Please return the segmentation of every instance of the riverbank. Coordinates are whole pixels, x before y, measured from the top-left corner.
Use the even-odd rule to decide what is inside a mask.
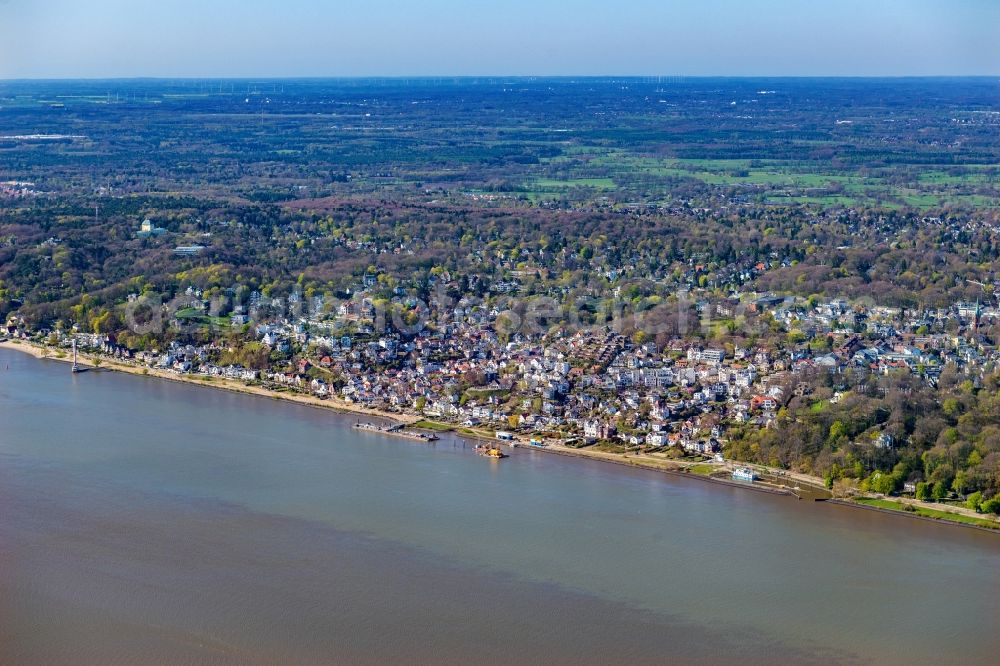
[[[425,420],[419,416],[394,413],[362,407],[334,398],[323,399],[313,396],[289,392],[281,392],[237,380],[199,375],[179,374],[79,352],[79,364],[89,369],[102,369],[214,388],[328,409],[342,413],[374,417],[412,428],[417,424],[429,424],[431,428],[417,425],[417,429],[433,432],[451,432],[457,436],[492,442],[497,442],[493,431]],[[587,448],[575,448],[551,442],[542,447],[529,447],[547,453],[582,458],[643,469],[761,492],[796,496],[795,489],[772,484],[738,482],[688,471],[692,464],[675,462],[642,454],[610,452]],[[68,352],[21,340],[0,341],[0,348],[6,348],[29,354],[37,358],[71,363],[72,359]],[[528,447],[528,443],[522,440],[515,440],[517,446]],[[405,433],[398,431],[391,434],[400,435]],[[724,472],[725,468],[720,465],[719,470]]]
[[[668,461],[649,460],[635,456],[598,451],[591,451],[558,445],[549,444],[543,447],[533,446],[526,447],[531,449],[553,454],[591,459],[614,464],[653,470],[670,475],[701,480],[712,483],[772,494],[796,496],[792,489],[767,484],[733,481],[695,472],[689,471],[696,463],[672,463]],[[719,471],[725,471],[725,467],[719,466]]]
[[[717,472],[704,473],[700,468],[710,465],[723,475],[730,471],[732,464],[681,462],[654,457],[650,454],[610,452],[592,448],[575,448],[553,441],[546,442],[545,446],[533,446],[523,439],[516,439],[511,442],[497,442],[503,445],[515,444],[520,447],[552,454],[581,458],[654,471],[763,493],[822,499],[841,505],[974,528],[1000,534],[1000,522],[979,516],[973,521],[960,510],[942,511],[939,506],[915,500],[899,501],[900,509],[880,507],[830,496],[819,477],[812,477],[801,473],[783,472],[778,477],[762,466],[747,465],[765,478],[751,483],[712,476]],[[335,398],[322,399],[315,396],[277,390],[236,380],[212,376],[178,373],[80,353],[79,364],[90,370],[109,370],[219,389],[326,409],[345,414],[362,415],[390,421],[402,427],[436,433],[449,432],[457,436],[497,443],[494,431],[426,420],[422,417],[363,407]],[[69,352],[21,340],[2,340],[0,347],[32,355],[36,358],[72,363]],[[415,433],[398,430],[394,434],[416,439]],[[981,525],[978,521],[997,524],[997,528]],[[912,506],[919,511],[903,510],[904,505]]]
[[[948,509],[930,508],[917,503],[904,500],[893,500],[877,498],[859,498],[854,500],[830,500],[832,503],[857,507],[896,515],[900,515],[959,526],[968,527],[1000,533],[1000,522],[975,514],[970,516],[965,512],[955,511],[953,506]]]
[[[610,452],[591,447],[581,448],[573,447],[551,440],[546,442],[544,446],[536,446],[520,437],[510,441],[497,440],[493,431],[454,425],[443,422],[424,420],[414,425],[418,428],[439,433],[447,432],[459,437],[494,443],[504,446],[514,444],[520,448],[571,457],[582,458],[613,464],[645,469],[755,491],[799,497],[803,494],[817,494],[829,497],[829,492],[821,486],[822,480],[817,478],[814,484],[803,483],[800,479],[788,477],[788,481],[799,482],[795,486],[779,483],[773,483],[762,480],[751,483],[721,478],[713,474],[731,474],[731,464],[681,461],[655,457],[650,454],[631,452]],[[702,471],[702,467],[711,467],[712,471],[707,473]]]
[[[192,374],[188,375],[167,371],[80,353],[78,363],[89,370],[108,370],[162,379],[286,401],[346,413],[374,417],[405,425],[411,425],[421,419],[417,417],[364,407],[335,398],[322,399],[315,396],[273,390],[265,387],[226,378]],[[29,354],[40,359],[72,363],[72,357],[62,349],[57,350],[21,340],[0,340],[0,347]]]
[[[521,439],[515,439],[517,447],[552,454],[594,460],[607,463],[651,470],[670,475],[702,480],[711,483],[771,494],[792,496],[798,499],[811,499],[853,508],[880,511],[896,515],[980,530],[1000,534],[1000,521],[956,507],[941,510],[941,505],[908,499],[892,500],[877,498],[867,498],[869,502],[881,502],[899,504],[899,508],[886,508],[864,503],[856,499],[834,498],[825,487],[821,478],[795,472],[782,472],[777,475],[771,470],[762,466],[744,463],[738,465],[749,467],[762,476],[761,480],[751,483],[712,476],[717,473],[729,474],[733,463],[713,463],[679,462],[654,458],[648,454],[607,452],[591,448],[576,448],[549,441],[543,446],[535,446]],[[484,430],[425,420],[417,426],[433,432],[450,432],[456,436],[496,442],[494,434]],[[712,467],[715,471],[705,473],[700,468]],[[915,511],[905,510],[903,506],[913,506]],[[499,442],[502,446],[510,442]]]

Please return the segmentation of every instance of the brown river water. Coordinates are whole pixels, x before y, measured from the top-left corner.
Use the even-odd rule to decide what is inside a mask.
[[[411,663],[996,663],[1000,641],[1000,535],[710,484],[701,481],[520,449],[500,462],[483,459],[458,438],[430,444],[353,430],[349,416],[273,400],[105,371],[71,375],[67,365],[0,349],[0,664]]]

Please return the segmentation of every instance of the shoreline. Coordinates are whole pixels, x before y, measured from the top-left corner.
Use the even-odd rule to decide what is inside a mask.
[[[346,415],[365,416],[387,420],[407,429],[427,430],[415,424],[431,420],[421,416],[396,413],[354,405],[335,398],[322,399],[309,395],[279,392],[262,386],[250,385],[234,379],[196,375],[181,375],[171,372],[111,360],[80,353],[78,360],[90,370],[104,369],[144,377],[149,377],[277,400],[328,410]],[[584,459],[641,469],[747,490],[802,499],[793,488],[764,482],[749,484],[687,471],[685,465],[665,460],[644,459],[622,453],[572,448],[552,443],[541,446],[526,445],[523,440],[514,440],[520,448],[573,458]],[[945,518],[933,518],[909,512],[892,510],[868,505],[842,498],[831,497],[820,501],[845,506],[961,527],[971,528],[1000,535],[1000,521],[996,529]],[[51,348],[24,340],[0,340],[0,347],[27,354],[38,359],[72,363],[70,356],[61,357],[51,353]],[[447,428],[426,431],[462,438],[467,437],[493,442],[498,441],[488,431],[435,421]],[[790,481],[798,479],[802,485],[823,488],[820,484],[803,480],[806,475],[796,474]],[[926,507],[937,511],[940,507]]]
[[[363,415],[387,420],[408,426],[422,419],[416,417],[353,405],[336,398],[322,399],[309,395],[279,392],[261,386],[249,385],[239,380],[198,375],[188,376],[151,368],[141,367],[100,357],[96,364],[92,355],[80,353],[78,361],[89,370],[110,370],[143,377],[152,377],[192,385],[225,390],[233,392],[285,401],[329,410],[345,414]],[[0,347],[28,354],[38,359],[56,361],[69,364],[73,361],[69,356],[61,357],[48,353],[49,348],[28,342],[12,340],[0,341]]]
[[[655,461],[648,461],[629,458],[621,454],[601,452],[605,455],[595,455],[595,452],[589,452],[562,447],[556,448],[552,445],[541,447],[529,446],[520,448],[569,457],[584,459],[659,472],[669,475],[684,478],[693,479],[736,488],[771,494],[797,497],[792,489],[765,484],[754,485],[744,482],[732,481],[707,475],[688,472],[683,466],[672,466],[665,461],[662,466],[654,464]]]
[[[823,501],[835,505],[856,508],[878,512],[889,515],[905,517],[911,518],[938,524],[942,524],[952,526],[969,528],[995,534],[1000,534],[1000,524],[995,528],[942,518],[936,518],[902,510],[884,508],[863,503],[839,498],[836,498]]]

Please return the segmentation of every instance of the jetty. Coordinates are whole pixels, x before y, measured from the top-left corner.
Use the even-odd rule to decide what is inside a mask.
[[[78,356],[77,343],[76,339],[73,339],[72,344],[72,349],[73,357],[71,369],[71,373],[78,373],[82,371],[78,363]]]
[[[437,441],[439,437],[432,433],[424,433],[405,430],[403,424],[399,424],[388,426],[384,426],[369,422],[359,422],[354,423],[354,428],[367,431],[376,432],[381,434],[392,435],[425,442]]]

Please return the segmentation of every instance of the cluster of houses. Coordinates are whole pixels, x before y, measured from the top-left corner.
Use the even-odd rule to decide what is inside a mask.
[[[30,182],[20,181],[2,181],[0,184],[0,197],[15,198],[31,196],[38,194],[35,188],[35,184]]]
[[[853,305],[839,298],[819,303],[764,294],[736,299],[696,302],[699,310],[723,317],[735,317],[735,308],[766,314],[781,326],[782,345],[768,344],[766,335],[755,347],[716,345],[678,337],[663,345],[624,336],[607,327],[550,330],[542,334],[498,335],[498,309],[464,299],[419,332],[402,334],[388,326],[376,331],[372,299],[360,297],[331,309],[314,306],[315,314],[266,320],[252,327],[257,341],[285,359],[274,367],[254,368],[217,364],[221,343],[199,346],[174,342],[165,350],[132,353],[109,336],[69,332],[60,338],[64,345],[73,336],[81,348],[177,373],[196,373],[282,387],[389,411],[415,413],[468,426],[560,433],[587,442],[610,440],[627,446],[652,448],[675,446],[707,455],[719,451],[727,426],[744,423],[766,428],[792,397],[810,390],[803,377],[820,372],[839,374],[853,368],[872,373],[912,372],[933,385],[948,364],[969,372],[1000,360],[997,348],[988,345],[976,329],[1000,318],[993,305],[958,303],[948,309],[905,312],[894,308]],[[266,298],[254,292],[245,310],[234,311],[233,322],[245,323],[258,315]],[[27,335],[15,317],[8,324],[8,335]],[[877,445],[892,446],[884,437]]]

